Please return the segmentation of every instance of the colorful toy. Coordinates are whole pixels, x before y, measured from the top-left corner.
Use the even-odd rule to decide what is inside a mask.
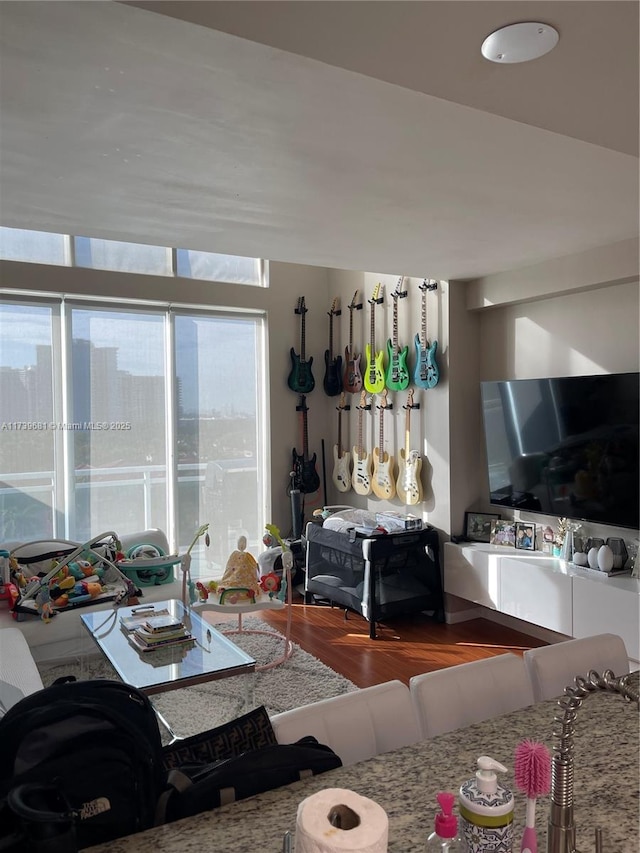
[[[277,574],[273,573],[268,573],[261,578],[259,584],[263,591],[268,593],[270,600],[277,593],[280,588],[281,582]]]
[[[245,536],[239,536],[238,541],[238,549],[232,552],[228,559],[224,574],[220,582],[219,588],[226,590],[235,589],[244,589],[253,591],[254,600],[261,593],[258,565],[253,555],[246,551],[247,540]]]

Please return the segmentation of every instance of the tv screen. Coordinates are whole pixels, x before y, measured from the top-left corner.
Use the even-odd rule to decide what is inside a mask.
[[[639,528],[639,373],[624,373],[542,379],[481,382],[481,391],[491,504],[614,526]]]

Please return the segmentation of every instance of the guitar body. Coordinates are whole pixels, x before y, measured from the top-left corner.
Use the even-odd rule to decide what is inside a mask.
[[[385,379],[385,384],[388,389],[396,391],[403,390],[407,388],[409,384],[409,372],[407,366],[408,346],[398,350],[395,354],[392,340],[388,338],[387,345],[388,364]]]
[[[366,344],[365,350],[366,352],[366,368],[364,378],[364,386],[367,391],[372,394],[378,394],[385,388],[385,379],[383,366],[384,364],[384,350],[379,350],[374,356],[372,348],[370,344]]]
[[[359,457],[358,451],[357,447],[353,447],[353,460],[354,462],[352,476],[352,485],[355,492],[360,495],[369,495],[371,492],[372,467],[370,455],[363,451],[361,452],[362,458]]]
[[[433,341],[432,345],[422,348],[420,341],[420,335],[416,333],[415,340],[416,362],[413,379],[416,386],[426,389],[434,388],[438,384],[439,378],[439,371],[436,360],[437,341]]]
[[[404,448],[400,449],[399,472],[396,487],[397,495],[404,504],[409,505],[414,505],[418,503],[422,500],[422,486],[420,478],[422,466],[422,458],[418,451],[412,450],[407,454]]]
[[[329,396],[336,396],[340,394],[342,390],[342,360],[341,355],[331,359],[329,350],[325,350],[325,374],[323,384],[324,391]]]
[[[299,489],[304,494],[311,494],[317,492],[320,486],[320,480],[316,468],[316,454],[305,461],[304,454],[300,455],[294,448],[292,452],[293,468],[294,476],[293,481],[294,487]]]
[[[332,480],[336,488],[343,493],[350,491],[352,487],[351,474],[351,468],[350,464],[351,454],[345,450],[340,458],[338,446],[334,445],[333,450],[334,467],[333,468]]]
[[[394,458],[385,451],[381,453],[380,448],[375,447],[373,451],[373,458],[372,491],[378,498],[383,499],[390,500],[396,495],[396,486],[393,478]]]
[[[350,393],[358,393],[362,390],[363,384],[363,380],[360,367],[361,355],[354,352],[350,353],[349,348],[345,348],[345,361],[344,384],[344,390]]]
[[[304,362],[292,347],[290,351],[292,366],[288,379],[288,387],[293,391],[300,394],[306,394],[311,392],[315,386],[315,382],[312,371],[313,356]]]

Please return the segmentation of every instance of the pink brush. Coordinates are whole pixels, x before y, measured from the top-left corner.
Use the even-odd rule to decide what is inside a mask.
[[[551,785],[551,754],[544,744],[530,740],[524,740],[516,747],[514,759],[514,776],[516,786],[526,794],[527,798],[525,827],[521,847],[521,853],[537,853],[537,839],[535,829],[535,812],[536,798],[549,793]]]

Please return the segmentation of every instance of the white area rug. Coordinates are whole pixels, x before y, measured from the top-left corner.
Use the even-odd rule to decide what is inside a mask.
[[[358,689],[355,685],[294,644],[294,653],[288,661],[280,666],[255,674],[254,707],[264,705],[271,716],[279,712]],[[181,737],[185,737],[215,727],[236,717],[249,710],[245,705],[246,676],[238,676],[153,696],[154,704]],[[61,676],[74,675],[79,679],[102,678],[119,679],[112,667],[101,657],[90,657],[79,663],[68,663],[40,669],[45,687]],[[234,635],[230,638],[260,663],[268,663],[280,653],[284,639],[274,639],[260,635]],[[254,617],[243,619],[245,628],[269,628],[264,622]],[[221,630],[230,626],[227,622],[215,626]]]

